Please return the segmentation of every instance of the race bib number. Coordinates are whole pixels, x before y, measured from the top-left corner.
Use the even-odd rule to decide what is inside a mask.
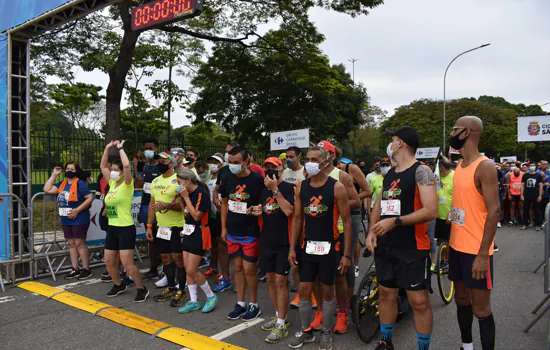
[[[329,254],[331,246],[331,243],[327,242],[315,241],[307,241],[306,249],[306,253],[312,255],[325,255]]]
[[[266,205],[266,207],[265,205],[266,211],[270,211],[273,210],[273,206],[271,205]]]
[[[452,223],[462,226],[466,225],[465,224],[465,214],[466,214],[464,210],[458,208],[453,207],[451,208],[450,219]]]
[[[382,200],[381,203],[381,215],[388,216],[397,216],[401,215],[401,205],[400,200]]]
[[[186,225],[185,223],[184,228],[182,232],[182,235],[188,236],[194,233],[195,229],[195,225],[187,224]]]
[[[521,184],[517,183],[518,184],[514,184],[511,186],[515,189],[520,189],[521,188]]]
[[[170,241],[172,232],[171,228],[159,226],[158,229],[156,237],[160,239],[166,240]]]
[[[107,218],[111,219],[115,219],[118,218],[117,207],[115,206],[106,206],[106,214]]]
[[[144,193],[149,194],[151,194],[151,183],[144,183],[144,185],[143,189]]]
[[[67,217],[70,213],[72,209],[70,208],[59,208],[59,216],[63,217]]]
[[[439,204],[446,204],[446,199],[448,199],[444,196],[440,196],[439,199]]]
[[[230,211],[234,213],[241,214],[247,214],[247,203],[243,202],[238,202],[230,200],[228,201],[229,211]]]

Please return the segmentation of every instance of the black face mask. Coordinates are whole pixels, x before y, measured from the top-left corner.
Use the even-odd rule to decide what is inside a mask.
[[[374,169],[376,172],[380,172],[381,171],[379,165],[378,167],[374,167]]]
[[[159,172],[159,173],[163,174],[169,170],[170,166],[169,164],[158,163],[157,165]]]
[[[464,145],[467,139],[467,137],[461,140],[460,138],[459,140],[460,135],[466,131],[467,129],[465,128],[458,134],[450,138],[450,146],[456,150],[457,150],[461,149]]]
[[[265,172],[266,176],[267,176],[271,179],[275,178],[277,181],[279,177],[278,171],[276,170],[266,170]]]
[[[335,157],[332,161],[332,163],[335,167],[338,166],[338,159],[336,158]]]
[[[69,179],[75,178],[76,176],[76,172],[70,171],[66,171],[65,173],[65,177]]]

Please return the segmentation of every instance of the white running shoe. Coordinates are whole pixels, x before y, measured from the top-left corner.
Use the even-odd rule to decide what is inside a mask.
[[[497,228],[501,228],[502,226],[500,222],[497,223]]]
[[[359,266],[355,266],[355,278],[358,278],[360,273],[359,268]]]
[[[164,277],[160,279],[156,282],[155,281],[155,286],[158,288],[163,288],[167,286],[168,284],[167,278],[165,275]]]

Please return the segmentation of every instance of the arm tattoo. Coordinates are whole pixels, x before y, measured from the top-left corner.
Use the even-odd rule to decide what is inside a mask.
[[[436,180],[435,176],[429,167],[425,165],[420,165],[417,169],[416,171],[415,178],[416,183],[421,186],[435,186],[436,184]]]

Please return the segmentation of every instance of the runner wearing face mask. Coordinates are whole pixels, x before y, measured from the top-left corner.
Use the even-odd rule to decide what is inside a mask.
[[[508,189],[508,198],[510,201],[510,219],[509,226],[518,225],[520,220],[523,216],[523,201],[521,198],[521,190],[523,174],[518,167],[513,166],[515,167],[511,167],[511,172],[507,175]],[[520,212],[520,218],[516,218],[516,214],[518,207]]]
[[[304,172],[304,168],[301,163],[301,151],[298,147],[292,146],[287,149],[286,154],[286,165],[287,167],[284,171],[282,175],[282,180],[289,183],[296,185],[300,181],[305,180]]]
[[[380,157],[376,156],[374,160],[373,168],[374,170],[366,176],[367,181],[370,187],[373,179],[381,174],[381,170],[380,168],[381,166],[380,161]]]
[[[524,231],[527,227],[528,222],[530,222],[529,227],[536,226],[536,231],[540,231],[540,227],[542,223],[541,217],[540,204],[542,200],[543,182],[542,175],[538,173],[535,164],[529,164],[529,171],[522,176],[521,198],[524,202],[524,210],[523,223],[520,229]],[[534,217],[530,217],[530,210],[533,210]]]
[[[322,169],[332,162],[322,147],[316,146],[309,149],[307,153],[305,169],[310,177],[297,185],[295,209],[292,225],[292,233],[288,261],[295,268],[299,268],[300,274],[300,283],[299,287],[300,299],[299,308],[301,325],[301,329],[289,343],[290,348],[299,348],[305,343],[315,342],[314,329],[310,323],[312,308],[310,298],[313,287],[313,282],[318,278],[320,285],[319,303],[322,299],[323,307],[319,350],[332,350],[332,336],[331,331],[334,324],[333,316],[336,308],[334,296],[334,285],[337,271],[344,275],[351,265],[352,227],[349,213],[350,207],[346,190],[343,184],[331,177]],[[341,252],[343,248],[339,241],[338,217],[342,218],[344,229],[345,251]],[[303,248],[297,247],[298,240],[303,228],[305,230]],[[296,261],[296,249],[302,249],[300,264]]]
[[[384,157],[379,160],[379,164],[380,174],[373,178],[371,182],[372,199],[368,208],[369,218],[372,214],[372,210],[380,194],[383,186],[383,180],[385,176],[391,168],[391,163],[388,157]]]

